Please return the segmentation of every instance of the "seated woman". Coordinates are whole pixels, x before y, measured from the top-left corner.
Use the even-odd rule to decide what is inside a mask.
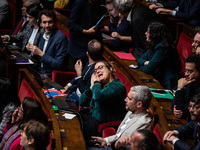
[[[28,23],[23,31],[18,33],[17,35],[4,35],[0,37],[4,40],[3,41],[15,42],[17,43],[22,42],[22,51],[25,51],[26,49],[26,45],[29,43],[38,46],[40,37],[42,35],[43,31],[43,30],[39,25],[37,19],[38,21],[38,16],[40,12],[42,9],[40,5],[38,4],[33,4],[28,7],[27,8],[26,13],[27,11],[27,21],[30,23]]]
[[[38,101],[34,99],[29,97],[25,97],[23,100],[21,105],[13,112],[12,117],[10,122],[8,122],[4,128],[3,136],[2,140],[0,144],[0,149],[19,150],[23,149],[22,148],[22,146],[20,146],[21,133],[21,126],[31,120],[35,120],[39,122],[44,124],[46,126],[48,122],[48,120],[43,110],[41,105]]]
[[[149,25],[149,26],[146,33],[146,40],[148,44],[149,48],[150,49],[137,60],[139,67],[140,65],[140,70],[148,74],[153,74],[154,78],[158,80],[163,87],[167,89],[171,89],[175,87],[177,83],[178,77],[179,62],[178,53],[174,47],[171,37],[167,28],[165,25],[159,22],[154,22]]]
[[[110,34],[114,38],[116,38],[110,42],[108,46],[111,50],[117,51],[122,51],[129,52],[129,48],[131,47],[131,34],[130,32],[131,28],[130,23],[131,22],[127,21],[127,17],[124,16],[117,11],[113,6],[113,0],[106,0],[106,6],[109,12],[113,17],[113,22],[110,22],[108,26],[104,26],[104,28],[100,31]]]
[[[95,64],[94,69],[94,73],[91,78],[91,85],[90,89],[83,93],[80,98],[78,103],[82,106],[90,106],[91,108],[90,112],[92,116],[99,124],[102,123],[114,121],[118,120],[122,120],[126,112],[125,109],[125,104],[124,100],[126,96],[126,89],[123,83],[118,79],[114,79],[114,74],[115,72],[112,66],[108,63],[104,61],[99,61]]]

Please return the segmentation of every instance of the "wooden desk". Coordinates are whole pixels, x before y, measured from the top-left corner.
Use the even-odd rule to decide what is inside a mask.
[[[57,120],[56,116],[60,116],[64,114],[61,112],[55,114],[52,107],[50,102],[47,98],[42,89],[36,81],[33,76],[27,69],[20,69],[20,73],[18,79],[18,83],[19,83],[18,87],[20,87],[21,80],[25,80],[27,84],[28,82],[29,87],[33,92],[37,99],[41,104],[48,117],[49,123],[49,128],[52,134],[51,138],[52,140],[52,149],[60,150],[64,149],[71,150],[85,150],[85,144],[84,140],[77,117],[75,117],[71,120],[67,119],[63,121],[61,121]]]
[[[163,87],[158,83],[160,82],[155,81],[152,83],[144,83],[140,80],[143,79],[154,79],[152,75],[146,74],[138,69],[132,69],[128,66],[131,64],[137,64],[137,62],[136,61],[128,60],[122,60],[115,55],[112,51],[105,46],[104,45],[104,50],[103,55],[105,59],[109,61],[113,61],[116,66],[116,67],[125,77],[133,86],[138,85],[146,85],[151,88],[163,89]],[[186,120],[176,119],[171,110],[171,100],[157,100],[153,97],[151,102],[151,106],[150,107],[154,114],[156,114],[159,116],[158,123],[159,130],[162,136],[169,130],[177,128],[179,126],[186,124]],[[168,146],[169,150],[170,149],[172,148]],[[167,111],[169,113],[166,113],[166,109]]]

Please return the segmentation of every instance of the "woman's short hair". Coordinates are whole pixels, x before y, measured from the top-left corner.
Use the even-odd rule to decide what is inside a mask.
[[[28,140],[33,139],[34,139],[34,146],[36,150],[45,150],[48,145],[50,141],[50,133],[47,127],[43,124],[39,122],[34,120],[30,120],[30,121],[24,124],[23,126],[23,130],[25,134],[26,135]]]
[[[134,5],[134,0],[113,0],[113,4],[114,8],[120,12],[121,13],[127,13],[131,10]]]

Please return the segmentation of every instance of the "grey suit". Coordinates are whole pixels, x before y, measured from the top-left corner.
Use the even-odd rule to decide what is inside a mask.
[[[22,41],[22,51],[26,50],[26,46],[28,43],[28,42],[33,30],[33,26],[32,25],[28,23],[25,28],[25,29],[20,32],[16,35],[10,35],[10,42],[18,42]],[[39,29],[35,37],[33,45],[38,46],[39,44],[40,37],[43,33],[44,32],[42,28],[39,28]]]
[[[120,138],[122,136],[131,136],[134,131],[138,129],[145,129],[149,130],[153,129],[151,127],[151,122],[152,120],[150,116],[147,111],[145,111],[143,112],[138,114],[134,114],[130,121],[128,122],[126,126],[123,130],[121,136],[120,134]],[[107,137],[107,141],[110,143],[112,143],[116,141],[119,137],[117,135],[120,131],[122,125],[125,123],[129,116],[132,112],[129,111],[126,115],[125,117],[118,128],[117,133],[115,135]]]

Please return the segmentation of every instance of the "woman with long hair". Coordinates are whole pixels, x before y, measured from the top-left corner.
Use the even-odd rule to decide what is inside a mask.
[[[178,53],[174,46],[174,44],[168,29],[165,25],[159,22],[154,22],[149,24],[149,26],[146,33],[145,34],[146,36],[146,40],[149,47],[149,50],[144,54],[137,60],[138,64],[143,72],[153,75],[155,79],[157,79],[163,87],[167,89],[171,89],[175,87],[177,83],[178,77],[179,63]]]
[[[3,136],[2,140],[0,144],[0,149],[5,150],[18,150],[22,149],[22,146],[20,146],[21,131],[21,127],[22,125],[30,120],[35,120],[42,123],[46,126],[47,126],[48,120],[45,113],[42,108],[41,104],[36,100],[30,97],[25,97],[22,102],[20,106],[13,112],[12,117],[10,122],[8,122],[4,128]]]

